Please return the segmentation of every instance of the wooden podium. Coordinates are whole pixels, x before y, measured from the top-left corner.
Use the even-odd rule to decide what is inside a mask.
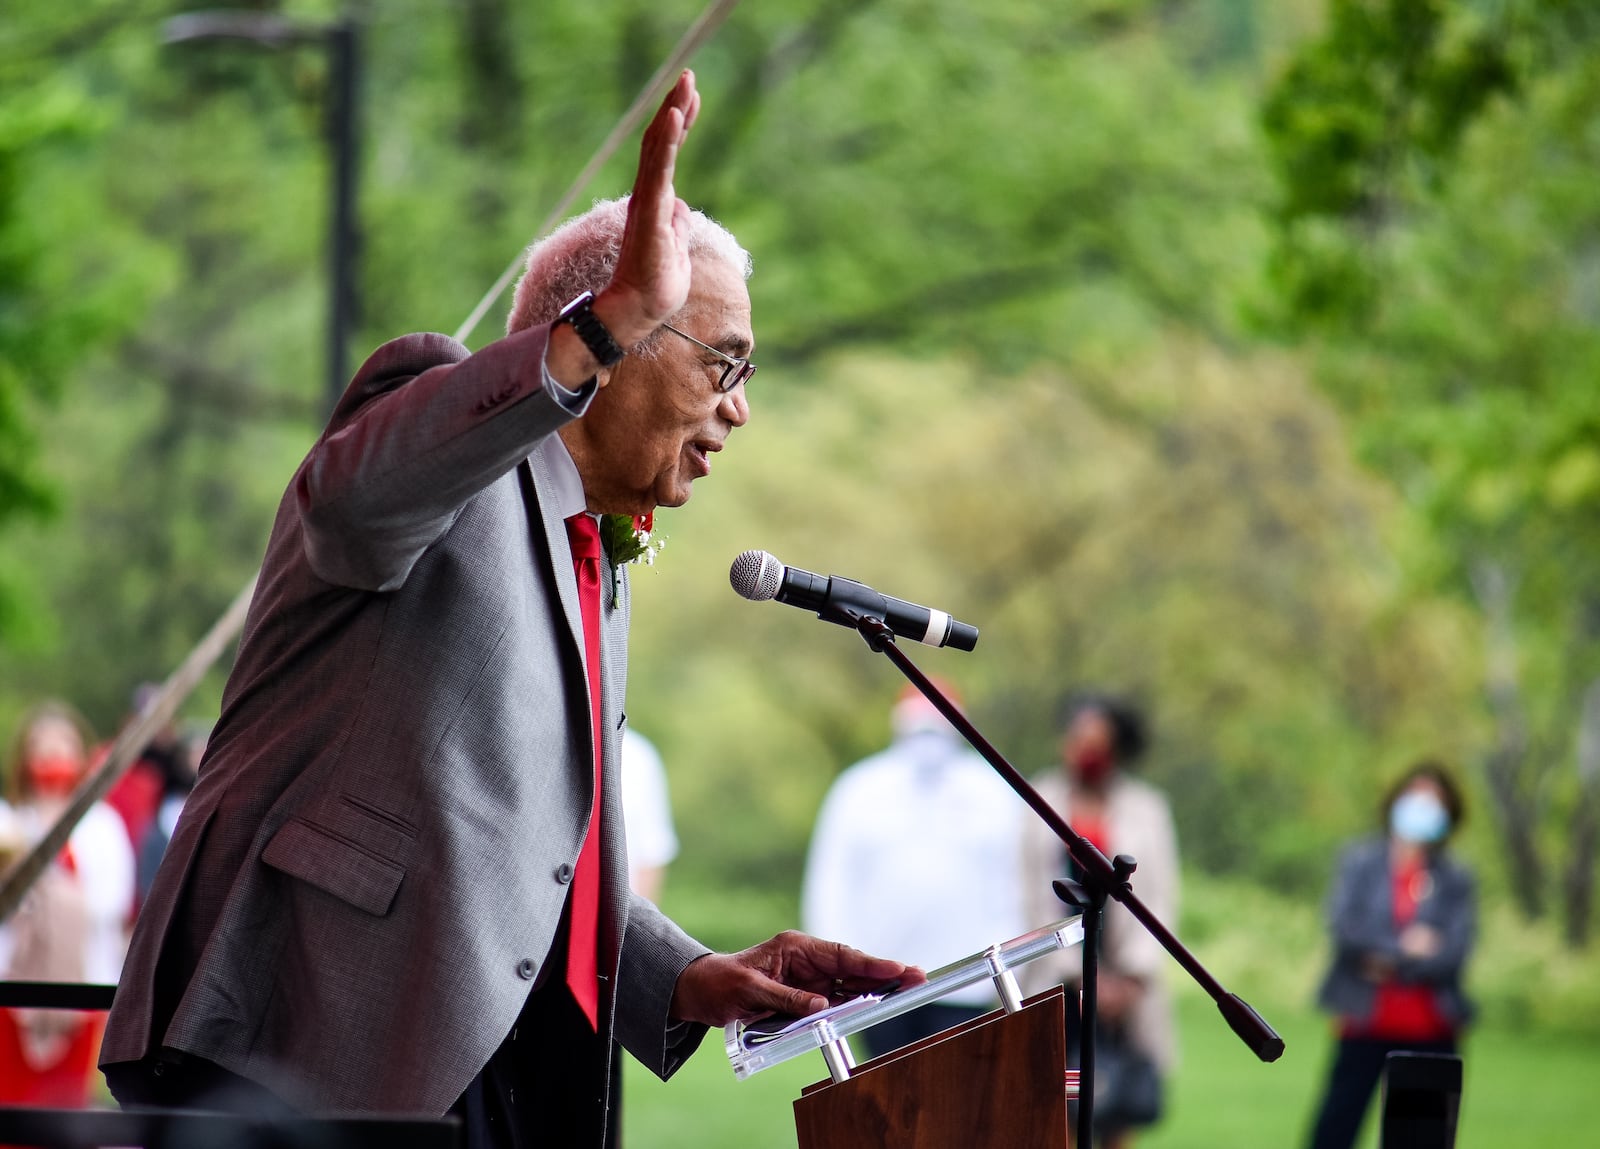
[[[1068,1143],[1068,1111],[1063,990],[1056,987],[1029,1000],[1015,1013],[996,1011],[858,1066],[845,1081],[823,1081],[805,1088],[795,1104],[799,1149],[1065,1149]]]

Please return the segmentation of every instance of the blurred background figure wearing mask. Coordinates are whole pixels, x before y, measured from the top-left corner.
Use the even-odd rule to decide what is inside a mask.
[[[1143,901],[1160,920],[1176,927],[1179,885],[1177,841],[1169,804],[1161,791],[1127,772],[1146,750],[1145,718],[1131,703],[1105,694],[1077,694],[1064,707],[1062,765],[1033,780],[1041,795],[1082,835],[1108,856],[1131,854],[1138,864],[1132,883]],[[1152,1124],[1160,1117],[1166,1077],[1177,1063],[1172,1006],[1165,987],[1167,953],[1120,904],[1106,904],[1098,970],[1095,1127],[1097,1142],[1115,1149],[1128,1149],[1134,1129]],[[1051,891],[1052,879],[1078,877],[1064,846],[1043,823],[1031,818],[1023,830],[1023,868],[1029,918],[1041,922],[1069,911]],[[1030,995],[1058,983],[1068,987],[1067,1042],[1069,1064],[1077,1065],[1082,1030],[1076,995],[1081,979],[1081,951],[1076,948],[1030,963],[1018,979]]]
[[[921,694],[908,685],[891,711],[891,746],[849,767],[837,778],[822,804],[809,848],[802,898],[803,928],[872,952],[892,953],[930,970],[1025,932],[1018,872],[1017,836],[1026,806]],[[860,1041],[871,1058],[989,1011],[999,1004],[986,981],[865,1031]],[[959,698],[947,682],[938,686],[960,706]]]
[[[134,900],[134,858],[122,821],[110,807],[98,802],[82,818],[62,850],[0,933],[0,979],[116,983],[126,944],[125,926]],[[87,768],[88,727],[72,708],[54,700],[35,707],[22,719],[9,761],[6,782],[10,804],[0,811],[0,835],[10,843],[3,851],[14,856],[29,849],[59,819]],[[0,1010],[0,1102],[82,1107],[91,1095],[103,1015],[63,1011]]]
[[[1335,1016],[1336,1044],[1328,1080],[1311,1135],[1313,1149],[1346,1149],[1354,1144],[1389,1051],[1406,1051],[1453,1054],[1472,1010],[1461,988],[1463,969],[1475,939],[1475,885],[1469,869],[1446,851],[1446,844],[1465,816],[1461,790],[1445,766],[1426,760],[1411,767],[1385,794],[1381,804],[1383,832],[1352,844],[1341,854],[1327,911],[1334,959],[1319,993],[1319,1005]]]
[[[209,724],[187,724],[177,735],[171,751],[157,760],[162,772],[159,799],[154,814],[137,845],[137,897],[141,906],[149,892],[184,805],[197,780],[198,770],[210,733]]]

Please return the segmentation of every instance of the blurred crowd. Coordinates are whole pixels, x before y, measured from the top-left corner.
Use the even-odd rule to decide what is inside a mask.
[[[1055,895],[1053,882],[1081,878],[1066,848],[920,694],[907,691],[893,707],[889,746],[842,771],[823,802],[810,844],[802,900],[806,930],[936,969],[1075,912]],[[1472,875],[1445,847],[1465,815],[1462,792],[1445,765],[1425,761],[1411,767],[1379,798],[1379,832],[1355,840],[1337,861],[1327,914],[1332,959],[1318,1001],[1333,1017],[1335,1040],[1324,1094],[1308,1121],[1312,1149],[1349,1149],[1355,1142],[1390,1053],[1456,1054],[1471,1010],[1462,991],[1462,973],[1475,936]],[[1039,795],[1109,859],[1123,853],[1136,859],[1135,890],[1156,917],[1177,928],[1180,864],[1169,798],[1137,772],[1150,739],[1145,714],[1129,700],[1104,692],[1069,695],[1060,716],[1059,762],[1031,779]],[[1126,1149],[1166,1112],[1179,1047],[1166,976],[1173,963],[1158,942],[1118,903],[1107,905],[1098,966],[1094,1125],[1097,1145]],[[996,1008],[998,999],[985,983],[867,1030],[859,1040],[867,1056],[878,1056]],[[1068,990],[1066,1046],[1069,1067],[1078,1063],[1083,1032],[1078,1011],[1081,952],[1069,948],[1025,966],[1019,979],[1027,995],[1060,985]],[[959,708],[957,691],[939,684]]]
[[[1051,883],[1079,877],[1065,847],[922,694],[908,689],[892,709],[890,746],[843,771],[822,804],[808,855],[802,901],[803,928],[874,952],[893,953],[933,970],[1076,912],[1056,898]],[[1133,704],[1107,694],[1086,693],[1070,696],[1062,713],[1059,762],[1032,780],[1041,795],[1107,857],[1131,853],[1138,861],[1137,888],[1142,899],[1162,920],[1175,923],[1179,882],[1176,834],[1166,797],[1134,772],[1148,742],[1144,717]],[[1106,910],[1098,980],[1096,1127],[1105,1145],[1125,1149],[1136,1129],[1155,1123],[1162,1110],[1163,1079],[1177,1058],[1172,1013],[1164,983],[1165,953],[1122,906],[1112,903]],[[868,1056],[879,1055],[995,1009],[999,1000],[987,981],[866,1031],[861,1042]],[[1069,1066],[1077,1064],[1081,1035],[1077,1007],[1079,953],[1071,948],[1026,965],[1019,975],[1020,988],[1029,995],[1061,983],[1072,991],[1066,1033]],[[959,708],[960,695],[949,683],[938,684]]]
[[[131,924],[194,779],[207,734],[203,728],[163,728],[102,801],[92,804],[9,920],[0,924],[0,976],[6,980],[114,984],[118,977]],[[0,800],[0,871],[29,851],[61,818],[77,788],[108,756],[112,743],[96,741],[86,720],[68,703],[53,699],[36,705],[20,719],[5,765],[4,800]],[[102,1014],[38,1009],[0,1009],[0,1102],[60,1106],[83,1106],[92,1094]],[[156,688],[148,685],[135,690],[126,723],[138,719],[155,698]]]

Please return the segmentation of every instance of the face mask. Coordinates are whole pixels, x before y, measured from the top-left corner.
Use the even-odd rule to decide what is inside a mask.
[[[38,795],[59,796],[71,793],[79,779],[81,763],[76,759],[65,755],[49,755],[29,760],[26,769],[31,787]]]
[[[1109,749],[1097,746],[1089,746],[1077,751],[1072,761],[1072,768],[1075,777],[1084,784],[1094,786],[1104,782],[1111,772],[1113,765],[1113,759]]]
[[[1449,829],[1450,822],[1449,815],[1440,801],[1432,795],[1418,791],[1409,791],[1398,798],[1391,809],[1390,826],[1395,837],[1414,844],[1430,844],[1440,841]]]

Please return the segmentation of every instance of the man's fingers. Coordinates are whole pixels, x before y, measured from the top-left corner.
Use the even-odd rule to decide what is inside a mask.
[[[692,71],[683,71],[645,130],[617,267],[611,282],[634,301],[651,327],[681,307],[689,286],[688,238],[691,228],[688,206],[677,198],[674,187],[677,152],[701,106]]]
[[[828,1007],[830,1003],[828,998],[796,989],[789,992],[788,996],[791,1000],[786,1011],[795,1016],[806,1016]]]
[[[700,104],[700,96],[693,86],[693,73],[686,70],[664,100],[646,131],[646,138],[659,138],[675,146],[680,143],[698,115]]]
[[[781,968],[768,967],[763,963],[749,961],[750,951],[734,959],[742,973],[743,984],[739,993],[743,1003],[742,1015],[747,1018],[766,1011],[794,1016],[804,1016],[826,1007],[829,1003],[827,998],[803,986],[792,984]]]
[[[682,136],[681,111],[675,108],[663,109],[667,116],[667,121],[658,132],[655,125],[648,132],[641,151],[641,157],[633,195],[654,207],[655,202],[672,183],[679,142]]]
[[[693,87],[693,73],[686,69],[665,96],[648,130],[654,130],[660,127],[671,112],[675,111],[682,115],[687,115],[695,104],[697,95]]]
[[[699,110],[700,98],[694,87],[693,72],[685,70],[669,92],[646,130],[641,152],[641,160],[634,191],[636,197],[648,198],[661,195],[663,189],[671,186],[677,151]]]
[[[682,128],[685,133],[692,127],[699,113],[701,98],[697,90],[693,90],[688,105],[684,113],[684,120]],[[692,76],[692,72],[685,74]]]
[[[685,68],[680,74],[668,98],[674,105],[680,107],[692,121],[692,111],[698,107],[699,96],[695,83],[695,77],[692,69]]]
[[[921,983],[926,977],[920,971],[891,959],[877,957],[841,943],[818,942],[822,949],[813,960],[819,971],[839,980],[856,992],[864,992],[887,980],[907,975],[914,970],[915,974],[909,984]]]
[[[887,992],[892,982],[904,987],[922,984],[927,978],[920,968],[873,956],[836,942],[826,941],[794,931],[786,931],[767,941],[735,955],[706,955],[686,967],[674,989],[673,1017],[722,1025],[736,1017],[748,1020],[771,1013],[803,1017],[830,1006],[830,995],[855,996],[871,992]]]

